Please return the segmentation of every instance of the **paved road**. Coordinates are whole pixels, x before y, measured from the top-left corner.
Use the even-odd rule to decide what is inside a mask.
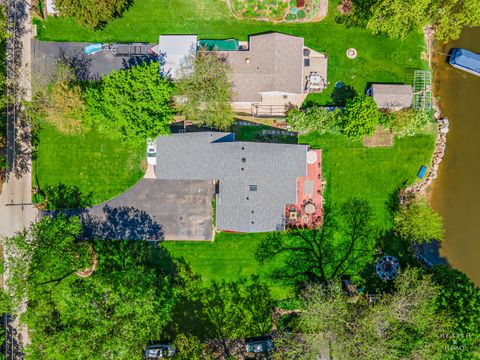
[[[109,201],[89,209],[85,224],[91,237],[116,239],[171,240],[212,240],[213,234],[211,201],[215,190],[213,182],[209,181],[173,181],[144,178],[128,191]]]
[[[15,112],[9,111],[8,122],[8,130],[7,148],[12,151],[8,151],[9,170],[6,181],[0,191],[0,236],[11,236],[15,233],[29,226],[36,218],[38,214],[36,210],[31,204],[31,186],[32,180],[31,165],[30,128],[19,112],[21,105],[10,105],[10,111],[15,107]],[[14,95],[17,104],[21,104],[22,99],[31,100],[31,66],[32,62],[31,47],[31,18],[28,10],[30,1],[19,1],[9,0],[8,5],[8,11],[12,19],[16,20],[15,32],[16,36],[12,38],[7,49],[9,64],[15,64],[15,69],[8,68],[16,73],[9,72],[9,83],[16,83],[14,94],[10,89],[10,95]],[[12,14],[14,8],[16,13],[14,18]],[[9,89],[14,88],[10,85]]]
[[[31,161],[30,128],[21,113],[22,100],[31,100],[31,66],[32,62],[31,49],[32,32],[31,31],[30,0],[7,0],[6,5],[10,36],[7,47],[7,91],[10,101],[7,107],[7,156],[8,166],[7,179],[0,191],[0,237],[11,236],[27,227],[36,220],[38,213],[31,203]],[[23,346],[29,343],[28,329],[25,324],[19,324],[18,317],[26,310],[26,303],[22,302],[15,317],[9,317],[7,332],[7,341],[4,350],[9,359],[23,359]],[[4,285],[8,278],[8,265],[7,260],[5,266],[7,270],[3,275]]]

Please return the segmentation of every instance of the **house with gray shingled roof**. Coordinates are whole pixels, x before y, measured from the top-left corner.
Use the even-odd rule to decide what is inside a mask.
[[[278,114],[283,114],[290,105],[300,106],[309,92],[321,92],[327,85],[327,56],[304,46],[304,38],[275,32],[249,36],[249,41],[236,51],[222,51],[218,52],[231,64],[233,72],[232,78],[234,98],[231,106],[238,111],[252,112],[256,115],[272,115],[272,111]]]
[[[218,230],[241,232],[261,232],[285,229],[285,205],[296,203],[297,179],[307,174],[307,156],[308,146],[304,145],[279,144],[236,141],[233,133],[215,132],[193,132],[176,134],[157,138],[156,178],[163,180],[210,180],[216,183],[216,225]]]

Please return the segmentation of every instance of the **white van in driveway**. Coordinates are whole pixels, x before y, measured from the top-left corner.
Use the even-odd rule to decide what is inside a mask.
[[[156,165],[156,141],[151,139],[147,138],[147,163],[150,165]]]

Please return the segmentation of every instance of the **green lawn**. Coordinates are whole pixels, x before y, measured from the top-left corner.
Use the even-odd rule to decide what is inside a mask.
[[[165,247],[173,257],[183,257],[190,266],[194,272],[201,275],[206,284],[214,280],[218,281],[224,279],[229,281],[233,281],[256,274],[260,276],[260,279],[268,283],[272,292],[272,296],[277,300],[281,300],[288,297],[292,294],[292,290],[273,281],[269,278],[268,273],[276,266],[280,264],[277,262],[261,265],[256,261],[254,255],[260,242],[266,235],[265,233],[245,234],[220,233],[216,235],[214,242],[177,241],[167,241],[163,243]]]
[[[230,13],[224,0],[176,0],[172,1],[162,0],[136,0],[131,8],[120,18],[109,23],[103,30],[94,32],[81,27],[71,19],[51,17],[37,26],[38,38],[42,40],[63,41],[121,42],[135,41],[157,42],[159,34],[197,34],[202,38],[227,38],[234,37],[245,41],[250,34],[268,31],[277,31],[304,37],[306,45],[316,50],[324,52],[329,56],[328,75],[331,85],[324,93],[310,97],[320,103],[325,103],[336,81],[342,81],[353,86],[359,91],[363,91],[369,82],[403,82],[408,68],[426,68],[426,63],[420,59],[424,37],[419,33],[412,33],[403,41],[372,35],[368,30],[360,28],[348,28],[335,22],[337,1],[331,1],[328,17],[319,23],[295,24],[272,24],[267,22],[250,20],[237,20]],[[353,60],[348,59],[345,53],[350,46],[358,50],[358,57]]]
[[[144,172],[141,167],[141,162],[145,157],[145,150],[143,146],[130,147],[116,141],[105,138],[105,136],[92,131],[80,136],[65,136],[58,133],[54,127],[44,124],[39,134],[40,142],[38,148],[37,158],[34,162],[34,176],[33,183],[41,188],[47,185],[55,185],[59,183],[78,186],[83,193],[93,192],[92,200],[94,204],[102,202],[120,194],[132,186],[143,176]]]
[[[329,55],[328,78],[330,85],[322,94],[312,95],[309,99],[321,104],[326,103],[336,81],[341,81],[355,87],[361,93],[370,82],[403,82],[411,69],[427,67],[421,56],[423,38],[420,33],[412,33],[403,41],[373,35],[366,29],[345,27],[334,22],[337,1],[330,1],[329,15],[323,22],[306,24],[273,24],[266,22],[235,19],[230,13],[224,0],[135,0],[133,6],[121,18],[111,22],[102,30],[94,32],[83,28],[70,19],[51,17],[46,21],[37,24],[38,38],[42,40],[61,41],[125,42],[133,41],[157,42],[159,34],[197,34],[201,38],[236,38],[243,41],[251,34],[267,31],[277,31],[304,37],[305,45]],[[387,221],[385,203],[389,195],[404,181],[413,181],[420,165],[428,163],[433,151],[434,134],[426,134],[396,140],[394,148],[378,149],[366,149],[358,142],[352,143],[340,136],[326,135],[322,136],[310,135],[301,137],[300,142],[324,149],[324,171],[327,182],[327,197],[334,202],[341,202],[352,196],[367,198],[373,204],[382,225]],[[115,143],[102,139],[96,134],[73,138],[60,137],[52,128],[42,130],[38,161],[36,168],[40,183],[59,183],[76,184],[86,191],[94,189],[97,202],[116,195],[135,182],[142,175],[138,163],[143,156],[143,150],[127,149]],[[174,257],[183,257],[206,282],[223,279],[233,280],[256,273],[270,285],[276,299],[286,298],[291,292],[266,276],[275,264],[261,266],[254,258],[255,251],[264,234],[226,234],[219,234],[214,242],[164,242],[165,246]],[[344,54],[350,46],[357,49],[358,57],[352,61]],[[238,138],[253,140],[252,133],[247,128]]]
[[[334,203],[340,203],[354,196],[369,200],[377,216],[379,226],[386,228],[390,227],[386,203],[392,193],[405,181],[409,183],[415,181],[419,167],[424,164],[428,165],[432,156],[435,139],[434,126],[430,131],[411,137],[396,139],[393,148],[366,148],[359,142],[351,142],[341,135],[325,135],[311,134],[300,137],[299,143],[307,143],[313,147],[323,149],[323,170],[327,183],[326,197]],[[206,283],[215,280],[234,280],[253,274],[259,274],[262,279],[269,284],[276,299],[280,300],[288,297],[292,290],[282,286],[268,277],[269,272],[281,263],[259,265],[253,256],[264,234],[241,234],[219,233],[213,242],[164,242],[165,247],[175,257],[183,257],[190,265],[193,271],[201,275]],[[263,127],[248,127],[241,128],[237,135],[238,140],[255,140],[255,132],[261,131]]]
[[[307,143],[313,147],[323,149],[323,167],[324,177],[327,181],[326,190],[326,198],[334,203],[340,203],[351,197],[360,197],[368,200],[374,208],[380,224],[384,227],[389,227],[388,213],[386,203],[390,195],[405,182],[412,183],[415,179],[421,165],[429,166],[435,143],[435,133],[432,126],[432,131],[411,137],[397,138],[393,147],[389,148],[368,148],[363,146],[360,141],[351,142],[342,135],[323,135],[311,134],[300,137],[299,143]]]

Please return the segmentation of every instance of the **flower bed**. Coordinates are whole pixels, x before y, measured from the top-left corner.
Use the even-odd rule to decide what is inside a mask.
[[[315,16],[319,13],[319,0],[230,0],[231,9],[237,17],[262,20],[277,21],[286,21],[291,22],[295,21],[300,22],[317,20],[321,20]]]

